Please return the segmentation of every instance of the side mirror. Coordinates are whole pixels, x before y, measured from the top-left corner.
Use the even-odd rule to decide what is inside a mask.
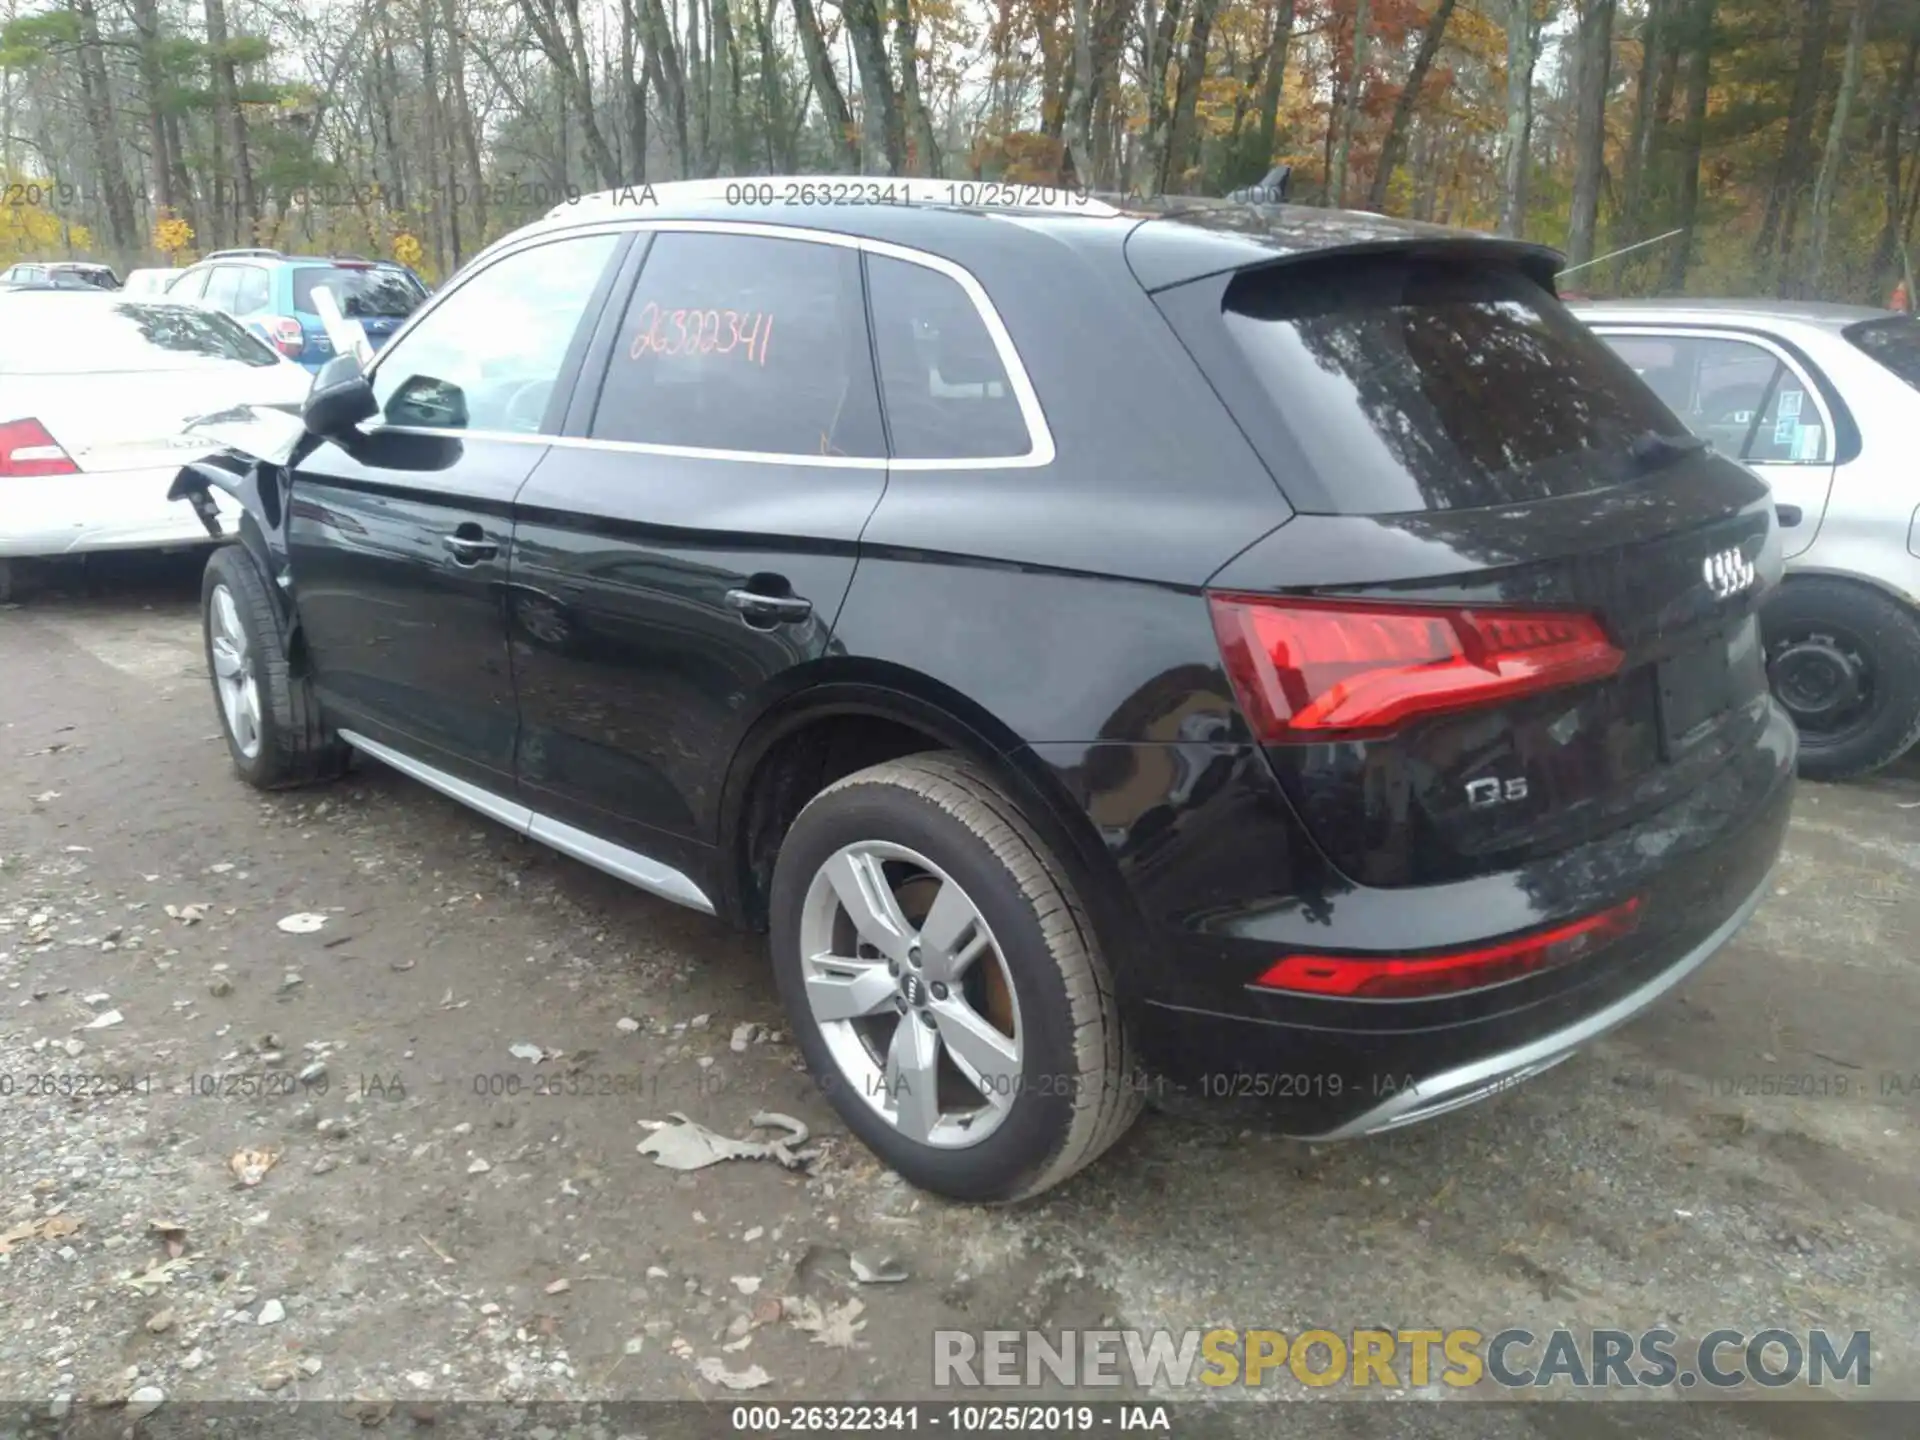
[[[354,432],[359,423],[376,415],[380,409],[356,355],[349,353],[337,355],[319,370],[302,411],[303,420],[309,432],[324,438],[339,439]]]
[[[469,417],[464,392],[459,386],[429,375],[413,375],[402,383],[389,399],[385,413],[388,424],[429,429],[459,430],[467,428]]]

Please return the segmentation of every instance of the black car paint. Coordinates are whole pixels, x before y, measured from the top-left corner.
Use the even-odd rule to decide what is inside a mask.
[[[1364,1110],[1387,1083],[1555,1030],[1667,968],[1757,891],[1779,850],[1791,793],[1794,737],[1763,693],[1731,714],[1586,840],[1516,849],[1494,873],[1428,875],[1403,854],[1364,879],[1332,854],[1392,830],[1365,798],[1366,745],[1262,754],[1223,674],[1204,596],[1207,586],[1591,605],[1660,586],[1654,618],[1617,636],[1636,667],[1659,660],[1667,633],[1699,626],[1698,557],[1738,543],[1777,581],[1778,551],[1763,487],[1729,463],[1702,456],[1612,491],[1512,508],[1498,527],[1457,512],[1368,517],[1295,514],[1226,406],[1178,344],[1149,291],[1332,245],[1441,244],[1427,229],[1297,212],[1248,236],[1231,224],[1145,224],[1132,220],[1036,220],[883,207],[782,211],[781,226],[856,234],[944,255],[981,281],[1039,392],[1058,455],[1049,466],[885,472],[676,459],[579,444],[585,419],[571,408],[556,442],[410,437],[412,470],[321,444],[294,460],[289,523],[267,516],[286,484],[204,467],[183,473],[176,495],[211,480],[250,497],[249,549],[282,581],[328,707],[378,739],[683,870],[731,921],[760,923],[756,878],[744,865],[760,762],[812,721],[849,714],[889,717],[990,762],[1080,884],[1151,1061],[1176,1076],[1318,1073],[1317,1086],[1263,1090],[1299,1131],[1321,1134]],[[1249,982],[1286,947],[1381,949],[1463,946],[1585,914],[1631,894],[1647,911],[1633,942],[1557,971],[1446,1000],[1342,1002],[1256,991]],[[1288,791],[1290,766],[1351,771],[1354,812],[1316,839]],[[755,629],[723,597],[749,583],[812,601],[805,621]],[[442,540],[464,524],[499,542],[499,557],[461,570]],[[1462,249],[1549,272],[1550,252],[1473,239]],[[1764,586],[1716,621],[1737,633]],[[642,246],[604,307],[618,316]],[[1087,316],[1098,316],[1100,363],[1087,364]],[[360,669],[329,670],[351,644]]]

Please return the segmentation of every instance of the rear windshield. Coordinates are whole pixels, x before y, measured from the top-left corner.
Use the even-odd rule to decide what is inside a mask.
[[[390,270],[308,266],[297,269],[293,276],[293,307],[303,314],[318,314],[312,295],[316,288],[324,287],[332,291],[345,316],[357,318],[404,318],[416,308],[421,298],[419,291],[402,272]]]
[[[1912,316],[1897,315],[1849,326],[1843,333],[1850,342],[1914,388],[1920,389],[1920,320]]]
[[[1270,415],[1240,418],[1275,465],[1290,502],[1303,511],[1384,514],[1510,504],[1588,491],[1634,479],[1645,466],[1633,458],[1635,442],[1647,434],[1684,434],[1684,427],[1626,365],[1539,284],[1504,264],[1378,255],[1298,264],[1242,274],[1225,290],[1223,322]]]
[[[188,369],[212,363],[240,363],[263,368],[281,363],[277,353],[224,314],[175,302],[128,299],[99,304],[28,293],[0,299],[0,373],[39,374],[74,374]]]

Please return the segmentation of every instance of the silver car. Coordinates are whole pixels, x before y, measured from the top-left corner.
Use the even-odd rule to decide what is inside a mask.
[[[1920,415],[1920,319],[1883,310],[1827,304],[1679,299],[1590,303],[1573,307],[1660,395],[1686,427],[1752,468],[1775,492],[1788,577],[1762,616],[1772,688],[1801,730],[1801,773],[1816,779],[1862,776],[1895,760],[1920,738],[1920,474],[1911,449]]]

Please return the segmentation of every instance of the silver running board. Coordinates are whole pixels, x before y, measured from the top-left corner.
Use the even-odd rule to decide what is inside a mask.
[[[687,875],[648,856],[539,813],[348,729],[337,732],[350,746],[518,832],[652,894],[709,915],[716,913],[711,900]]]

